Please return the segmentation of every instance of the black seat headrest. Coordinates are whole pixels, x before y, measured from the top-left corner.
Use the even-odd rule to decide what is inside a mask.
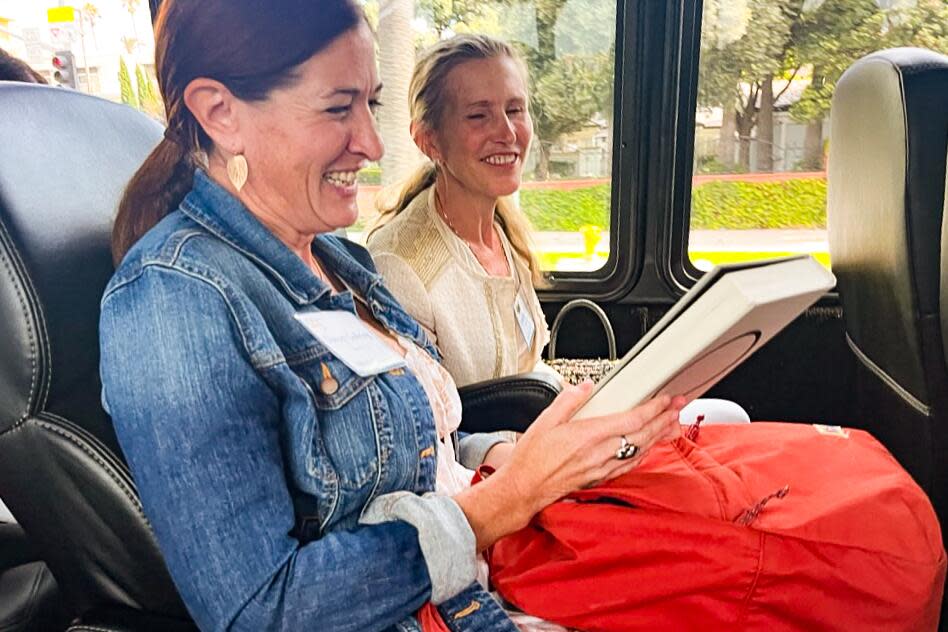
[[[942,220],[948,132],[948,56],[921,49],[902,48],[882,51],[864,57],[848,69],[837,84],[832,105],[828,197],[829,238],[834,272],[837,276],[850,343],[863,363],[872,368],[903,400],[924,415],[929,415],[936,391],[929,382],[934,364],[943,364],[942,351],[937,350],[937,363],[930,356],[931,336],[938,328]]]
[[[38,85],[1,82],[0,109],[0,232],[0,268],[6,280],[0,288],[0,338],[9,352],[0,355],[0,432],[27,415],[41,410],[66,417],[90,431],[112,448],[116,446],[111,427],[98,404],[97,367],[98,300],[113,270],[109,253],[111,222],[125,184],[162,135],[161,125],[132,109],[75,92]]]
[[[946,174],[941,242],[942,246],[940,294],[940,314],[943,352],[946,367],[948,367],[948,222],[944,221],[944,217],[948,215],[948,157],[946,157]]]

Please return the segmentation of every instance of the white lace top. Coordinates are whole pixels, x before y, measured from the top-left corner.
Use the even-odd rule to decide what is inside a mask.
[[[429,400],[433,415],[439,440],[437,452],[436,492],[447,495],[454,495],[470,486],[474,472],[461,465],[457,460],[451,435],[459,426],[461,419],[461,401],[453,379],[446,369],[413,343],[400,337],[399,342],[405,350],[405,360],[407,367],[420,382]],[[508,614],[522,632],[567,632],[567,629],[522,613],[508,610]],[[482,555],[479,564],[478,581],[486,588],[488,584],[488,566]]]

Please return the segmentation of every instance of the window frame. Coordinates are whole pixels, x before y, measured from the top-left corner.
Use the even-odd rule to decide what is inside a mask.
[[[545,272],[550,287],[537,289],[541,300],[558,301],[582,296],[606,301],[624,295],[633,284],[638,273],[642,243],[635,239],[636,212],[642,173],[638,167],[641,163],[637,149],[641,143],[642,100],[640,96],[643,84],[639,73],[645,53],[641,29],[644,22],[641,15],[648,3],[631,0],[616,0],[615,56],[613,100],[613,120],[609,256],[603,266],[597,270],[586,272],[553,270]]]
[[[642,52],[638,62],[638,92],[636,117],[629,122],[643,133],[636,143],[638,183],[634,205],[624,211],[621,207],[616,214],[632,216],[634,230],[628,239],[635,244],[635,274],[631,276],[619,303],[639,305],[671,305],[700,277],[700,271],[693,270],[693,277],[681,279],[673,272],[683,264],[682,252],[686,257],[692,157],[694,107],[687,106],[696,96],[698,57],[689,60],[685,54],[691,50],[683,46],[701,26],[694,24],[695,15],[700,16],[701,0],[678,0],[663,3],[641,2],[637,22]],[[690,63],[683,67],[682,60]]]
[[[611,215],[610,257],[603,269],[593,273],[554,273],[555,286],[540,292],[541,300],[566,300],[578,296],[625,304],[672,304],[702,273],[691,266],[686,277],[676,273],[687,262],[687,237],[695,113],[693,104],[697,89],[697,56],[689,60],[685,54],[697,49],[700,32],[701,0],[672,0],[660,3],[643,0],[620,0],[617,7],[617,33],[615,109],[617,116],[613,144],[613,197]]]
[[[578,296],[635,305],[672,304],[704,274],[692,265],[687,252],[689,230],[702,7],[702,0],[680,0],[663,3],[623,0],[617,8],[617,29],[625,37],[617,40],[616,109],[620,114],[615,129],[613,177],[612,235],[608,265],[596,273],[554,273],[556,281],[552,288],[540,291],[541,300],[567,300]]]
[[[552,271],[545,273],[550,287],[537,289],[542,301],[568,300],[580,296],[605,301],[621,300],[635,288],[647,261],[654,260],[649,251],[648,227],[655,225],[647,221],[650,200],[645,183],[651,185],[649,163],[650,147],[662,147],[668,144],[655,137],[650,104],[656,86],[666,87],[667,78],[663,76],[667,50],[678,47],[676,37],[664,38],[665,44],[652,45],[657,33],[666,33],[666,6],[675,14],[677,2],[659,3],[616,0],[615,58],[613,110],[611,202],[609,221],[609,255],[602,268],[590,272]],[[153,24],[157,18],[161,0],[148,0]],[[657,224],[664,223],[663,218],[656,216]],[[677,33],[680,29],[674,28],[668,34]]]
[[[668,50],[673,57],[669,62],[679,69],[680,80],[675,93],[675,108],[679,123],[673,142],[678,149],[674,163],[669,165],[672,174],[670,188],[667,193],[670,212],[666,214],[669,224],[663,238],[664,252],[657,255],[657,260],[663,263],[662,276],[678,297],[687,291],[704,273],[692,264],[688,251],[690,229],[693,168],[696,130],[696,113],[699,78],[700,47],[703,4],[702,0],[679,0],[671,3],[679,8],[680,36],[673,50]],[[835,306],[840,304],[838,289],[834,288],[822,296],[815,305],[824,306]]]
[[[672,166],[673,180],[670,198],[670,225],[665,238],[668,256],[664,258],[665,265],[664,274],[668,282],[682,293],[696,283],[704,273],[693,265],[688,254],[690,228],[696,115],[699,75],[700,48],[703,0],[681,0],[681,36],[675,55],[681,78],[677,92],[678,132],[675,136],[674,142],[679,149],[678,158]]]

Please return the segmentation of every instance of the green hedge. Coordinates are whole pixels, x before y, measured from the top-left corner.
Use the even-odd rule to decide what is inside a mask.
[[[604,227],[609,227],[609,211],[611,203],[611,187],[607,183],[590,187],[570,190],[538,189],[522,189],[520,193],[520,204],[530,220],[534,229],[540,231],[578,231],[581,226],[589,224]]]
[[[767,182],[715,181],[704,183],[694,188],[692,195],[692,212],[691,227],[697,229],[809,228],[822,228],[826,226],[826,179],[795,179],[778,182]]]
[[[359,171],[358,178],[359,183],[365,185],[381,185],[381,167],[377,164],[370,164]]]
[[[693,189],[691,228],[697,229],[823,228],[826,224],[826,179],[795,179],[778,182],[713,181],[700,184]],[[582,226],[588,224],[604,227],[608,226],[611,195],[610,185],[605,184],[569,190],[522,189],[520,195],[520,202],[536,231],[577,231]]]

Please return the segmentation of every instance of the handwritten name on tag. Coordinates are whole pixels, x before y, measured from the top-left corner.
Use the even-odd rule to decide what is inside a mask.
[[[405,366],[404,359],[376,335],[370,328],[353,313],[346,311],[311,311],[295,313],[295,318],[336,357],[352,371],[363,378]]]

